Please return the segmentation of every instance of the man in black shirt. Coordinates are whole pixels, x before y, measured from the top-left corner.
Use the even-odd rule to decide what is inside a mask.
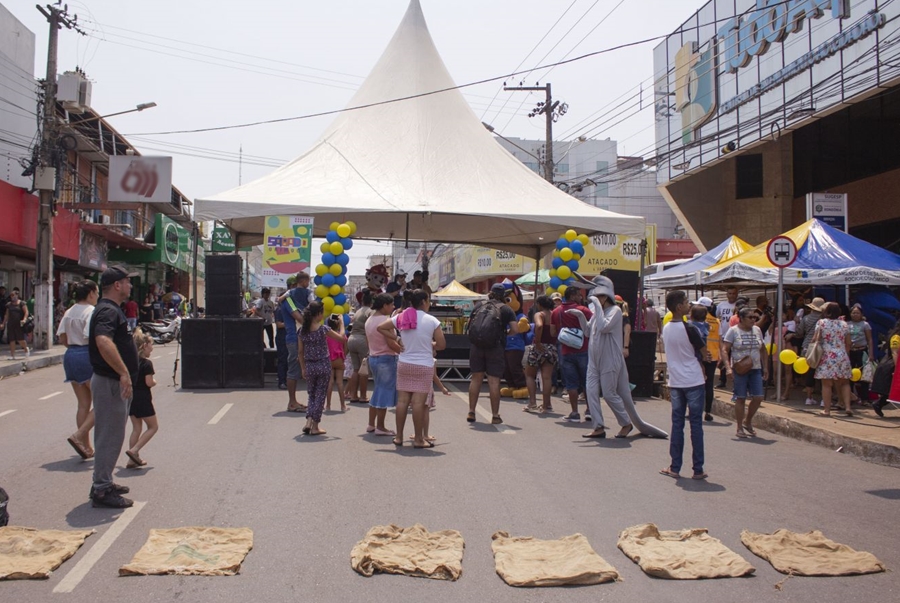
[[[132,396],[132,385],[139,366],[138,353],[120,305],[130,297],[132,286],[130,278],[138,274],[129,272],[121,266],[112,266],[102,274],[100,283],[102,296],[95,308],[89,324],[89,353],[94,374],[91,381],[95,419],[95,449],[93,483],[90,495],[94,507],[124,508],[132,506],[134,502],[120,495],[128,493],[128,487],[116,485],[112,480],[112,473],[122,449]]]
[[[496,318],[492,322],[491,332],[496,334],[496,345],[476,345],[473,339],[473,332],[475,328],[470,320],[469,334],[471,342],[469,360],[471,373],[469,391],[469,410],[466,420],[471,423],[476,421],[476,408],[479,395],[486,374],[489,388],[489,397],[492,414],[492,424],[501,424],[502,420],[499,414],[500,400],[500,383],[505,370],[505,349],[507,333],[518,333],[518,324],[515,313],[505,302],[506,291],[502,283],[496,283],[491,288],[488,300],[478,303],[471,317],[475,318],[483,304],[492,304],[496,309]]]

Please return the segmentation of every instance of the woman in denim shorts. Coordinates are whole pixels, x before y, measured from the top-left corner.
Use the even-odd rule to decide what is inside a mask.
[[[96,283],[85,280],[75,286],[75,304],[67,310],[60,322],[57,333],[60,343],[67,347],[63,360],[66,381],[71,384],[77,399],[76,432],[66,440],[83,459],[92,458],[94,452],[91,446],[89,434],[94,424],[94,416],[91,408],[92,404],[91,381],[93,372],[88,349],[88,326],[95,306],[99,297],[99,291]]]
[[[366,431],[380,436],[395,435],[394,431],[387,428],[384,423],[387,409],[397,407],[397,368],[399,344],[385,338],[378,330],[378,326],[389,320],[394,309],[394,298],[387,294],[378,294],[372,302],[372,313],[365,323],[365,329],[369,352],[369,371],[374,381],[374,388],[369,401],[369,419]]]
[[[763,383],[768,377],[768,356],[762,332],[755,324],[760,315],[755,308],[744,307],[738,313],[738,323],[728,331],[723,340],[723,357],[728,373],[733,374],[735,405],[734,409],[737,428],[736,436],[740,438],[755,437],[756,433],[752,425],[752,419],[762,402],[764,394]],[[740,375],[733,371],[733,367],[747,357],[752,359],[752,367],[747,373]],[[744,405],[749,394],[751,401],[744,419]]]

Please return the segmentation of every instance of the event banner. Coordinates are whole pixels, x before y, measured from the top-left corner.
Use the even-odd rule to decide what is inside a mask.
[[[599,234],[590,237],[590,242],[585,248],[585,255],[580,261],[580,272],[587,276],[594,276],[607,269],[634,271],[641,271],[641,240],[633,237],[625,237],[614,234]],[[646,232],[647,252],[644,262],[645,267],[655,262],[656,254],[656,224],[648,224]]]
[[[286,287],[286,278],[303,270],[309,271],[311,263],[311,253],[313,218],[304,216],[270,216],[266,218],[264,237],[262,270],[260,277],[260,285],[266,287]]]

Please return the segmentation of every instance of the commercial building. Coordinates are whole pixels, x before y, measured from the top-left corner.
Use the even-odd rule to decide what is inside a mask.
[[[875,0],[755,0],[716,0],[708,2],[654,49],[657,174],[661,192],[692,237],[705,252],[733,234],[755,244],[817,216],[868,241],[897,251],[900,205],[895,198],[900,187],[900,94],[900,4]]]

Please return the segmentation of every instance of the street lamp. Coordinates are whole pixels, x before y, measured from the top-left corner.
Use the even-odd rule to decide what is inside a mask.
[[[503,136],[496,132],[494,127],[482,121],[482,125],[490,132],[494,134],[500,138],[504,140],[538,161],[539,165],[543,163],[541,159],[525,149]]]
[[[132,109],[117,112],[101,116],[94,116],[86,119],[80,120],[71,125],[78,125],[97,120],[105,119],[111,117],[130,113],[144,111],[142,110],[153,108],[158,105],[154,102],[150,102],[146,103],[137,104],[136,107]]]

